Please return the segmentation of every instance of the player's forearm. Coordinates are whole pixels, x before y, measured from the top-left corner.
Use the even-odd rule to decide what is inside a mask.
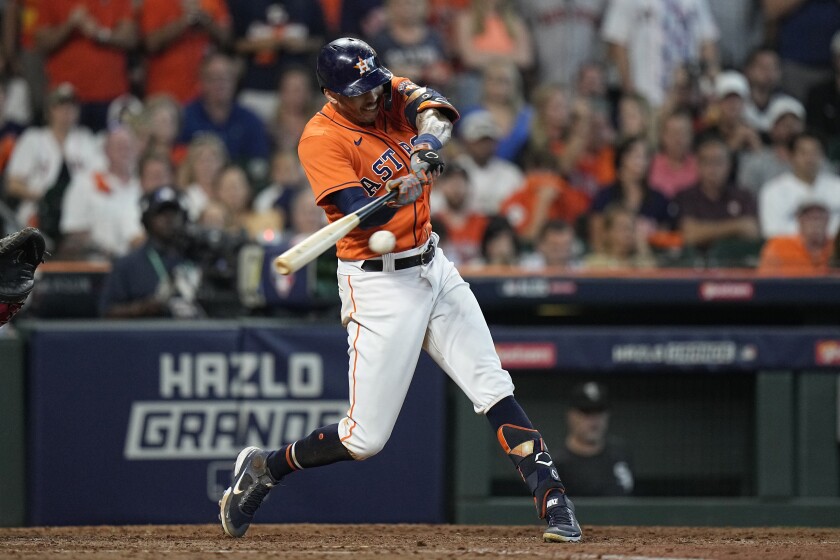
[[[436,109],[426,109],[418,114],[416,120],[418,135],[429,134],[435,136],[443,146],[450,140],[453,127],[453,123],[444,115]]]

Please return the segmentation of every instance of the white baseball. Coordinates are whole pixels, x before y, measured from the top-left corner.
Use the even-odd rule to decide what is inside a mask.
[[[370,249],[379,254],[383,254],[392,252],[396,244],[396,238],[394,234],[387,230],[381,230],[372,234],[369,239],[369,245]]]

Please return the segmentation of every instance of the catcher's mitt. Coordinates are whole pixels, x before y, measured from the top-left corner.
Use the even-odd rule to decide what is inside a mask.
[[[38,266],[43,262],[45,254],[45,240],[38,229],[29,227],[4,238],[0,239],[0,326],[8,321],[22,306],[34,286],[34,273]]]

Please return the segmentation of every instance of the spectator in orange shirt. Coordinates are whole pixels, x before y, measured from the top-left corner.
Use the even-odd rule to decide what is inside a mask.
[[[546,223],[551,220],[562,220],[570,224],[575,224],[581,216],[587,212],[590,202],[589,197],[569,185],[558,173],[556,158],[549,152],[532,152],[526,167],[527,171],[523,187],[516,191],[502,203],[501,211],[514,227],[522,240],[528,242],[535,242]]]
[[[129,83],[127,69],[127,52],[135,47],[137,42],[137,30],[133,18],[132,0],[111,0],[105,3],[98,0],[51,0],[42,2],[39,7],[36,37],[37,45],[46,55],[46,71],[50,89],[66,82],[72,84],[81,103],[80,123],[95,131],[102,130],[107,124],[107,112],[110,102],[129,91]]]
[[[469,196],[470,186],[468,174],[463,168],[456,164],[448,164],[442,174],[435,181],[434,189],[443,195],[441,200],[446,206],[442,208],[436,206],[433,218],[443,229],[448,249],[448,254],[456,264],[467,263],[474,260],[480,256],[482,239],[488,222],[488,216],[469,209]]]
[[[814,198],[807,198],[800,203],[797,208],[798,235],[773,237],[767,241],[762,251],[759,266],[760,272],[781,272],[822,273],[827,272],[833,249],[833,241],[828,234],[829,210],[824,201]]]
[[[192,100],[199,94],[199,69],[202,58],[212,45],[223,49],[231,37],[231,21],[224,0],[144,0],[141,5],[139,17],[141,30],[144,36],[144,45],[148,54],[147,65],[146,96],[164,93],[172,95],[182,104]]]

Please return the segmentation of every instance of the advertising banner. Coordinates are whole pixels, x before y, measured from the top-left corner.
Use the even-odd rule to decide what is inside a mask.
[[[103,322],[98,329],[37,328],[31,337],[29,382],[29,523],[39,525],[155,523],[206,523],[216,521],[220,494],[229,485],[233,462],[239,450],[250,444],[272,449],[305,436],[321,425],[337,422],[348,410],[347,351],[346,332],[339,326],[283,328],[252,328],[233,325],[229,328],[175,327],[170,329],[114,328]],[[382,453],[366,461],[342,463],[290,475],[271,494],[258,515],[258,522],[443,522],[444,518],[444,374],[427,357],[423,357],[388,445]]]

